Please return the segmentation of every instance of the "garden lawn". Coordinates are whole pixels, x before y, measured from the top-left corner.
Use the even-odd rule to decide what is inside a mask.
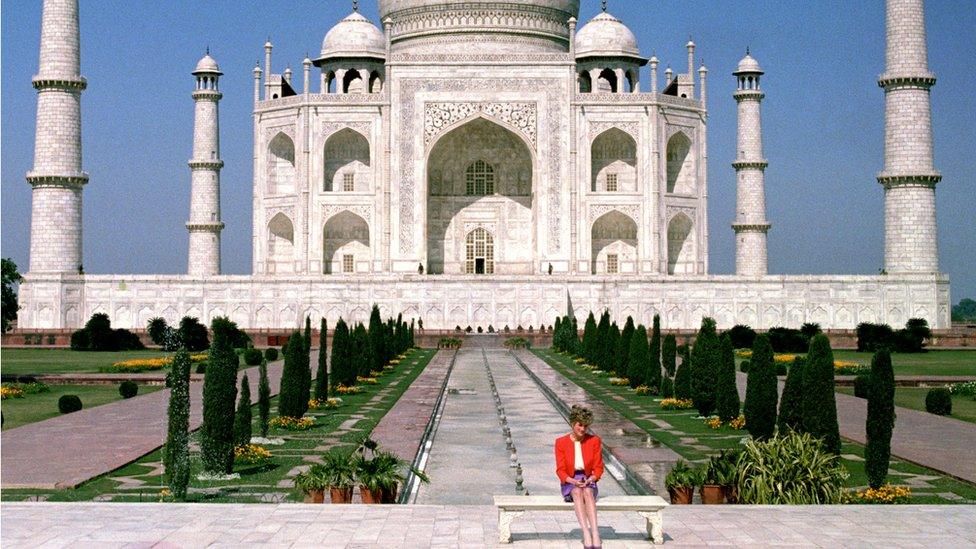
[[[735,430],[728,426],[712,429],[706,425],[695,410],[661,410],[658,397],[636,395],[630,388],[610,385],[606,375],[596,375],[577,364],[569,356],[557,353],[549,349],[532,349],[534,353],[570,380],[618,412],[687,460],[700,463],[724,448],[737,447],[748,432],[744,430]],[[912,487],[912,503],[976,503],[976,486],[946,476],[938,472],[893,458],[889,470],[889,482],[900,485],[908,475],[929,475],[935,479],[923,481],[926,486]],[[862,445],[844,441],[841,461],[850,474],[846,484],[850,488],[866,487],[867,482],[864,470]],[[667,422],[672,429],[665,429],[650,419]],[[951,493],[953,499],[939,497],[937,493]]]
[[[976,350],[932,350],[924,353],[892,353],[892,361],[895,375],[972,376],[976,379]],[[870,365],[874,353],[846,350],[834,350],[834,359],[839,360],[849,360],[858,362],[866,366]]]
[[[930,388],[897,387],[895,393],[895,405],[915,410],[925,411],[925,399]],[[961,420],[976,423],[976,401],[973,396],[957,395],[952,396],[952,413],[950,417]],[[853,388],[843,387],[836,390],[849,395],[854,395]]]
[[[263,464],[235,464],[234,472],[240,475],[239,480],[201,481],[195,477],[202,471],[199,453],[199,430],[191,434],[191,472],[188,501],[195,502],[271,503],[285,501],[301,501],[304,495],[293,487],[292,479],[297,467],[314,463],[328,448],[336,447],[351,453],[360,437],[371,432],[438,351],[431,349],[414,349],[399,365],[380,376],[376,385],[362,384],[363,392],[355,395],[342,395],[342,404],[335,410],[310,410],[306,417],[315,417],[315,425],[306,431],[289,431],[272,427],[268,438],[283,438],[285,444],[262,446],[272,453],[272,458]],[[172,501],[163,491],[166,487],[161,465],[161,450],[158,449],[129,465],[83,484],[72,490],[3,490],[0,499],[7,501],[38,499],[53,501],[91,501],[95,499],[114,501]],[[253,436],[260,436],[257,405],[252,407],[253,420],[252,427]],[[271,418],[277,417],[277,398],[271,400]]]
[[[7,375],[31,375],[74,373],[98,373],[100,368],[111,366],[115,362],[126,360],[162,357],[171,354],[156,350],[123,351],[117,352],[93,352],[73,351],[69,349],[55,349],[5,348],[0,351],[0,373]]]
[[[4,420],[2,428],[6,430],[51,418],[60,415],[58,408],[58,400],[62,395],[69,394],[79,395],[85,410],[122,399],[118,384],[108,385],[50,385],[50,392],[31,394],[26,394],[21,398],[10,398],[3,400],[1,406]],[[164,388],[159,386],[139,385],[139,395],[144,395]]]

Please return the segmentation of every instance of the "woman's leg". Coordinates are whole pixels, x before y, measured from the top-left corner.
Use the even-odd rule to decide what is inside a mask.
[[[588,525],[587,513],[585,505],[585,494],[588,490],[582,488],[574,487],[571,492],[574,505],[574,509],[582,531],[583,537],[583,545],[589,548],[593,543],[591,537],[590,529]]]
[[[583,501],[587,520],[590,526],[591,538],[592,546],[597,547],[602,545],[601,539],[599,534],[596,507],[596,499],[594,495],[594,489],[587,487],[582,490]]]

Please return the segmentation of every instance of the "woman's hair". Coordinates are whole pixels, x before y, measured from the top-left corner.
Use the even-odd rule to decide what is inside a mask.
[[[571,425],[577,423],[587,426],[591,425],[593,422],[593,413],[587,408],[577,405],[573,405],[569,415],[569,421]]]

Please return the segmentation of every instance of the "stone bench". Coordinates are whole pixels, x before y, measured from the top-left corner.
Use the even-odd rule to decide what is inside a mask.
[[[499,543],[511,543],[511,525],[514,519],[520,516],[526,511],[573,511],[575,504],[566,502],[559,496],[523,496],[513,495],[497,496],[493,498],[499,513]],[[607,496],[597,500],[597,511],[631,511],[636,512],[645,519],[648,539],[657,544],[663,543],[663,509],[669,505],[664,499],[658,496]]]

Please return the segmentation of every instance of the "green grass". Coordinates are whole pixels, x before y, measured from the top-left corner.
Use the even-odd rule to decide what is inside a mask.
[[[725,448],[737,447],[748,432],[744,430],[738,431],[726,426],[713,430],[706,425],[695,410],[661,410],[655,397],[636,395],[630,388],[610,385],[607,376],[593,374],[575,364],[570,357],[545,349],[533,349],[533,352],[570,380],[595,397],[630,420],[664,445],[669,447],[685,459],[693,462],[704,460]],[[976,486],[945,476],[938,472],[893,458],[889,471],[889,482],[899,484],[900,473],[932,475],[936,479],[928,482],[933,488],[913,489],[912,503],[946,503],[950,501],[933,495],[938,492],[953,493],[967,500],[958,503],[976,503]],[[847,458],[840,458],[850,475],[846,485],[853,488],[866,486],[867,481],[862,460]],[[849,456],[863,456],[864,446],[850,442],[844,442],[842,454]],[[640,416],[653,415],[656,420],[663,420],[674,428],[669,431]],[[697,438],[696,444],[708,449],[697,448],[681,440],[690,437]]]
[[[915,410],[925,411],[925,398],[930,388],[897,387],[895,394],[895,405]],[[952,413],[950,417],[973,423],[976,423],[976,401],[972,396],[962,395],[952,395]],[[837,391],[850,395],[854,394],[853,388],[847,387],[837,388]]]
[[[79,373],[98,373],[100,368],[109,366],[115,362],[132,359],[166,356],[170,354],[157,350],[123,351],[119,352],[84,352],[65,349],[31,349],[9,348],[0,350],[0,374],[13,375]]]
[[[895,375],[928,375],[951,376],[971,376],[976,377],[976,350],[933,350],[923,353],[892,353],[892,361]],[[873,355],[872,353],[847,350],[833,350],[835,360],[853,360],[869,367]]]
[[[317,447],[331,444],[337,427],[355,415],[359,420],[350,431],[339,437],[337,446],[351,452],[360,436],[371,432],[436,354],[433,349],[417,349],[394,370],[382,374],[377,385],[363,385],[365,391],[359,394],[342,396],[342,404],[336,410],[310,410],[308,416],[316,418],[316,424],[308,431],[290,431],[272,428],[268,437],[285,439],[285,444],[265,447],[274,454],[268,463],[257,465],[235,464],[234,472],[241,474],[241,479],[221,481],[199,481],[195,476],[202,471],[198,453],[191,450],[191,475],[189,501],[198,502],[253,503],[272,500],[301,501],[303,495],[289,484],[279,488],[278,483],[289,478],[288,473],[295,467],[306,463],[304,456],[321,456],[324,452]],[[157,449],[131,464],[85,483],[73,490],[2,490],[0,500],[9,501],[43,498],[52,501],[90,501],[101,496],[116,501],[161,501],[160,491],[166,487],[163,475],[156,473],[162,450]],[[126,476],[144,484],[126,489],[116,478]],[[256,405],[252,410],[254,420],[252,426],[254,436],[260,435]],[[379,391],[394,386],[385,396],[366,407]],[[275,417],[278,398],[273,397],[270,417]],[[198,442],[199,431],[191,434],[191,446]]]
[[[122,399],[117,384],[109,385],[50,385],[50,392],[34,394],[26,394],[21,398],[9,398],[3,401],[2,406],[4,421],[2,429],[6,430],[61,415],[58,409],[57,402],[61,395],[72,394],[78,395],[82,402],[84,410]],[[163,389],[159,386],[139,385],[139,396]]]

